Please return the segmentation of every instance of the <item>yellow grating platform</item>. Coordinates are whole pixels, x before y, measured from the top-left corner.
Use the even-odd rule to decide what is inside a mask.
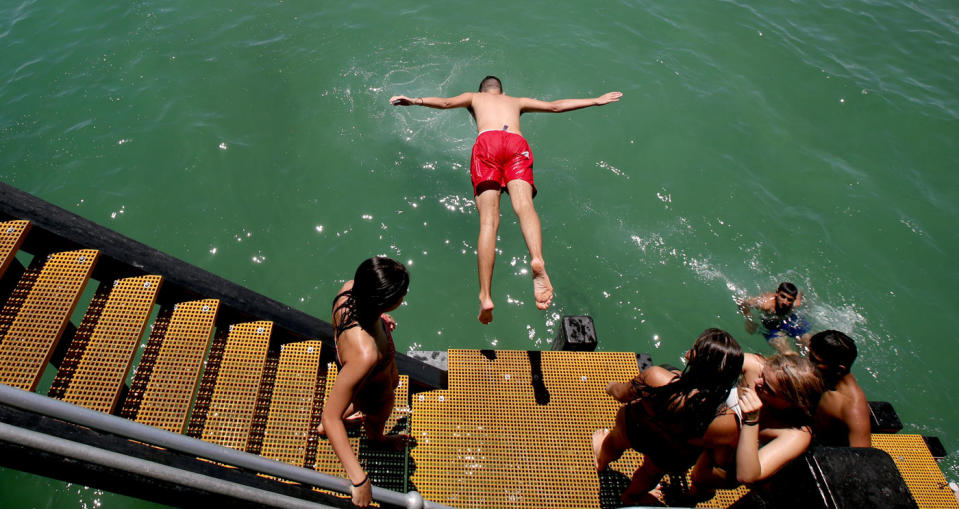
[[[299,466],[305,466],[312,412],[317,385],[321,381],[320,370],[321,341],[305,341],[283,345],[275,380],[268,418],[260,455],[276,460]]]
[[[13,221],[0,222],[0,277],[4,274],[22,244],[30,227],[30,222],[25,220],[17,220]]]
[[[891,456],[917,504],[921,508],[959,508],[959,504],[944,477],[938,464],[931,454],[921,435],[896,434],[872,434],[872,446],[886,452]]]
[[[81,358],[68,384],[62,400],[95,410],[111,414],[116,404],[135,352],[153,308],[162,278],[158,276],[142,276],[117,281],[96,321]]]
[[[629,477],[639,465],[642,456],[631,450],[611,466],[616,470],[599,475],[595,469],[590,436],[596,429],[611,427],[619,403],[604,393],[608,382],[631,380],[638,372],[636,357],[630,353],[605,353],[449,350],[449,390],[424,393],[413,396],[412,433],[418,445],[411,450],[416,469],[411,479],[424,498],[457,507],[572,507],[581,508],[619,505],[619,493],[628,485]],[[534,373],[542,373],[542,384],[534,385]]]
[[[80,250],[53,254],[49,257],[0,343],[0,382],[29,391],[34,390],[64,330],[90,275],[99,253],[95,250]]]
[[[246,450],[257,397],[272,331],[273,323],[268,321],[258,321],[231,326],[201,438],[207,441],[242,451]]]
[[[406,491],[406,466],[408,453],[404,451],[383,451],[373,448],[367,441],[362,427],[348,429],[349,439],[354,452],[375,486],[381,487],[397,491]],[[394,407],[385,425],[384,434],[406,433],[410,411],[409,406],[409,378],[401,374],[398,386],[395,390],[395,400]],[[318,439],[314,469],[332,475],[346,477],[346,473],[327,439],[323,437]],[[331,363],[327,366],[326,385],[324,392],[324,404],[336,380],[337,370],[335,364]]]
[[[177,304],[165,332],[148,382],[141,396],[135,421],[177,433],[182,433],[186,424],[191,402],[199,379],[202,364],[210,339],[219,302],[216,298]]]

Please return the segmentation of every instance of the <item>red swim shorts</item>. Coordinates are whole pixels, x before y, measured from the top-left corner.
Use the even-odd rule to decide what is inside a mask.
[[[533,155],[527,142],[521,135],[505,131],[495,130],[481,132],[477,138],[472,151],[471,162],[471,177],[474,190],[474,195],[478,194],[477,190],[480,185],[487,182],[493,182],[505,189],[508,182],[513,180],[520,179],[529,183],[533,188],[533,197],[536,193],[532,170]]]

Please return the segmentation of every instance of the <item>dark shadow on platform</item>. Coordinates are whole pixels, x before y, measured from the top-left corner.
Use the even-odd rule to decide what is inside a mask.
[[[539,405],[545,405],[549,404],[551,397],[549,392],[545,385],[544,380],[542,366],[542,351],[527,351],[527,355],[529,359],[531,371],[531,383],[534,393],[535,402]]]

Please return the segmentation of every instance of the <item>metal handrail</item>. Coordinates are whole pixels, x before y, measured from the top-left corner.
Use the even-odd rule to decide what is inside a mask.
[[[65,457],[140,475],[225,496],[238,498],[267,507],[306,509],[326,509],[332,506],[304,500],[205,475],[192,472],[61,438],[0,422],[0,439],[26,447]]]
[[[350,494],[351,485],[349,480],[262,457],[142,424],[119,417],[102,413],[0,383],[0,402],[22,409],[115,434],[128,438],[228,464],[342,493]],[[445,509],[449,507],[435,502],[425,501],[417,491],[402,493],[373,486],[372,491],[373,500],[408,508]]]

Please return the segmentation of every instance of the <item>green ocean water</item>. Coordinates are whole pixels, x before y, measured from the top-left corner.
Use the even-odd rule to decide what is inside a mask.
[[[703,328],[729,329],[748,351],[772,352],[761,336],[747,334],[734,301],[791,279],[805,293],[805,314],[816,328],[848,331],[860,348],[854,372],[871,400],[891,401],[905,424],[904,432],[940,436],[950,454],[941,464],[948,480],[959,481],[958,269],[959,178],[959,6],[951,1],[743,2],[604,2],[594,6],[533,2],[219,2],[145,1],[118,3],[13,1],[0,3],[0,180],[265,295],[325,319],[333,296],[363,258],[381,253],[406,262],[413,278],[406,305],[395,312],[399,350],[460,348],[548,349],[562,314],[589,314],[595,319],[601,350],[650,352],[656,361],[675,363]],[[620,103],[568,113],[524,115],[522,129],[533,149],[547,268],[557,292],[547,313],[534,308],[525,243],[505,198],[493,287],[496,310],[492,325],[478,324],[475,256],[477,220],[468,174],[468,156],[476,131],[468,112],[390,107],[390,95],[449,96],[471,91],[486,74],[500,75],[507,93],[549,100],[623,91]],[[4,469],[0,474],[0,505],[7,507],[133,507],[147,503]]]

